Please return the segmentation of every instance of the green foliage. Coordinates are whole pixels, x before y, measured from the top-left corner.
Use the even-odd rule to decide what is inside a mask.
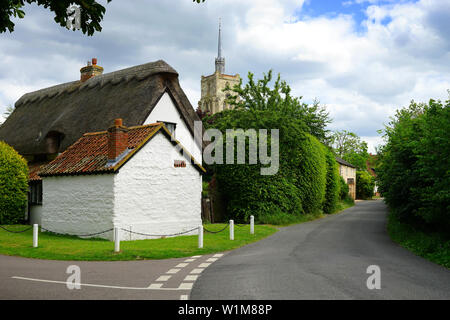
[[[424,232],[415,228],[409,224],[404,223],[399,220],[399,218],[395,212],[389,212],[387,229],[390,236],[397,243],[416,254],[445,267],[450,268],[450,240],[447,233],[431,232]]]
[[[348,197],[349,197],[349,187],[345,180],[342,176],[339,176],[340,193],[339,196],[342,201]]]
[[[357,135],[355,133],[344,130],[342,131],[337,131],[333,133],[330,139],[331,140],[331,144],[336,155],[355,166],[360,170],[366,170],[366,162],[369,158],[368,150],[368,146],[366,142],[361,140],[361,138]]]
[[[379,181],[379,188],[389,206],[394,209],[401,220],[416,225],[433,229],[450,231],[450,118],[450,99],[445,104],[440,101],[430,100],[428,104],[411,102],[409,107],[397,111],[396,115],[386,127],[384,137],[387,142],[382,148],[377,170]]]
[[[327,170],[326,179],[326,185],[325,200],[323,205],[323,209],[324,213],[332,213],[336,210],[338,202],[340,198],[340,178],[338,164],[335,159],[334,154],[328,149],[326,149],[326,155],[325,153],[326,159]]]
[[[263,74],[263,78],[255,82],[254,76],[250,71],[248,74],[248,83],[243,87],[241,78],[240,83],[232,88],[227,87],[223,90],[229,93],[228,103],[238,109],[255,110],[261,111],[268,110],[282,114],[286,118],[290,118],[295,121],[301,126],[303,131],[309,133],[314,136],[322,142],[327,142],[328,131],[326,127],[331,121],[325,107],[319,105],[319,101],[314,101],[313,105],[309,105],[301,101],[302,97],[293,97],[291,94],[291,88],[285,81],[281,80],[280,73],[274,83],[273,88],[269,85],[272,80],[272,69],[267,74]]]
[[[26,161],[11,147],[2,141],[0,141],[0,224],[15,224],[20,222],[23,220],[27,203],[28,179],[28,167]]]
[[[22,10],[26,3],[30,4],[34,3],[47,9],[49,9],[55,14],[54,21],[63,27],[66,27],[66,23],[68,18],[66,10],[72,5],[74,4],[80,7],[81,15],[81,29],[83,33],[92,36],[96,31],[99,32],[103,29],[100,24],[106,11],[105,7],[96,1],[94,0],[2,0],[0,3],[0,33],[8,31],[13,33],[15,25],[12,21],[13,17],[23,19],[26,11]],[[193,2],[203,2],[206,0],[193,0]],[[107,3],[111,2],[113,0],[107,0]]]
[[[374,193],[375,181],[375,179],[366,171],[357,171],[356,174],[356,198],[359,199],[371,199]]]
[[[267,165],[257,164],[220,164],[216,164],[210,167],[215,174],[222,194],[227,205],[228,218],[233,218],[238,221],[247,221],[250,215],[254,215],[256,222],[284,224],[288,224],[300,219],[302,214],[319,214],[325,197],[326,173],[325,150],[317,138],[310,134],[309,124],[310,118],[318,119],[322,116],[316,114],[304,105],[299,103],[299,99],[293,98],[289,95],[290,87],[278,77],[272,90],[268,85],[271,80],[271,72],[262,79],[254,83],[252,74],[249,72],[249,82],[243,89],[241,85],[232,89],[235,94],[229,101],[235,105],[234,109],[224,111],[204,118],[205,129],[214,128],[222,131],[226,142],[226,129],[256,129],[279,129],[279,171],[274,175],[261,175],[260,169]],[[272,150],[272,142],[268,140],[268,147]],[[325,131],[317,135],[325,137]],[[321,124],[313,130],[320,130]],[[248,143],[246,149],[248,155]]]

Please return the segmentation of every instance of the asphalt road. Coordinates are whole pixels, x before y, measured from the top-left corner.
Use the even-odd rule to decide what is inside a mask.
[[[221,258],[224,254],[208,254],[210,255],[196,256],[176,259],[158,260],[106,262],[64,261],[40,260],[0,255],[0,300],[19,299],[42,300],[101,300],[106,299],[117,300],[184,300],[188,299],[193,284],[206,268]],[[80,275],[79,281],[80,285],[79,289],[67,287],[67,280],[71,283],[76,282],[69,278],[74,272],[66,273],[69,266],[79,267]]]
[[[450,299],[450,270],[430,262],[409,252],[393,242],[386,233],[386,205],[381,201],[363,201],[341,213],[318,220],[281,229],[278,233],[261,241],[231,252],[205,270],[192,289],[190,299],[330,299]],[[378,266],[381,272],[380,283],[382,288],[369,290],[366,283],[371,274],[367,274],[367,268],[373,265]]]

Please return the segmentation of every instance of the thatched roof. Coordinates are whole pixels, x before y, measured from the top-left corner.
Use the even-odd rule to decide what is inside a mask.
[[[15,104],[16,109],[0,127],[0,139],[5,141],[16,149],[21,155],[48,154],[45,139],[47,135],[61,133],[63,138],[60,145],[59,152],[64,151],[85,133],[105,130],[116,118],[122,118],[125,126],[135,126],[142,125],[159,100],[166,91],[170,94],[192,134],[194,134],[194,121],[200,121],[193,108],[180,86],[178,80],[178,73],[164,61],[160,60],[155,62],[145,64],[97,76],[83,82],[75,81],[62,84],[23,95]]]

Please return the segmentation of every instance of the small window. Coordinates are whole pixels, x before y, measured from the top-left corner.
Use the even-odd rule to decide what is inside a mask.
[[[30,204],[33,205],[41,205],[42,203],[42,181],[34,181],[30,183]]]
[[[347,184],[351,185],[354,184],[354,178],[348,178],[347,180]]]
[[[176,135],[176,123],[169,122],[163,121],[158,121],[158,122],[162,123],[160,122],[164,123],[165,126],[172,135],[174,138]]]

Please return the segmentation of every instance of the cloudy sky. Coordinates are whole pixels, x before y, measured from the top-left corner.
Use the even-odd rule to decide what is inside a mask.
[[[214,59],[217,53],[217,38],[218,18],[222,17],[226,73],[244,76],[251,70],[258,78],[270,69],[282,76],[291,86],[295,95],[300,96],[308,103],[316,99],[326,106],[334,120],[329,129],[354,131],[368,142],[372,152],[381,141],[377,133],[399,107],[407,106],[411,100],[426,101],[430,98],[447,100],[450,87],[450,1],[444,0],[397,1],[367,0],[210,0],[200,5],[189,0],[114,0],[108,4],[102,32],[91,37],[59,27],[53,20],[52,13],[35,5],[26,5],[26,18],[16,21],[16,32],[0,34],[0,114],[25,93],[79,78],[79,69],[92,57],[98,57],[98,63],[108,72],[160,59],[165,60],[179,72],[181,84],[195,109],[200,96],[200,77],[214,72]]]

